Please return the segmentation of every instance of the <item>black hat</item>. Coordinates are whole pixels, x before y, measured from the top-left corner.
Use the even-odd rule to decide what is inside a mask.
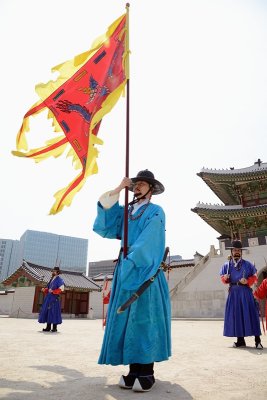
[[[61,271],[59,267],[57,266],[56,265],[53,269],[52,267],[52,271],[57,271],[59,275],[61,272]]]
[[[131,179],[133,183],[137,182],[138,181],[143,181],[148,183],[152,185],[153,186],[152,193],[154,195],[163,193],[165,189],[162,183],[155,179],[153,173],[147,169],[145,170],[139,171],[136,177],[132,178]],[[133,185],[131,186],[129,186],[129,190],[132,191],[133,191]]]
[[[230,247],[227,248],[229,249],[231,249],[236,248],[241,250],[246,248],[242,247],[242,242],[239,240],[235,240],[232,242],[232,246]]]

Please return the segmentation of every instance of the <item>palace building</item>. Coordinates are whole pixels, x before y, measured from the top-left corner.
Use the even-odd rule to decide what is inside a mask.
[[[192,210],[216,231],[219,233],[219,249],[211,244],[209,253],[201,259],[189,273],[171,290],[172,308],[173,317],[223,317],[228,285],[222,285],[220,278],[220,270],[230,253],[229,248],[233,239],[241,239],[244,248],[242,257],[254,263],[258,272],[259,284],[267,275],[267,164],[258,159],[252,166],[239,169],[232,168],[228,169],[203,169],[197,174],[210,188],[223,203],[214,205],[202,203],[198,203]]]
[[[51,277],[51,268],[34,264],[23,260],[21,266],[2,282],[3,286],[9,289],[0,293],[0,310],[2,314],[6,314],[11,317],[22,318],[37,318],[43,301],[44,295],[41,289],[47,285]],[[102,289],[98,284],[81,272],[65,270],[61,270],[61,276],[65,284],[65,290],[60,294],[61,302],[61,309],[63,318],[69,317],[90,318],[90,309],[94,308],[94,317],[101,317],[101,312],[100,301],[102,297],[101,293]]]
[[[224,204],[218,205],[210,205],[199,203],[192,211],[198,214],[202,219],[223,236],[232,239],[241,239],[245,247],[253,243],[266,244],[267,228],[267,163],[263,163],[259,160],[253,165],[244,169],[215,170],[204,169],[198,174]]]

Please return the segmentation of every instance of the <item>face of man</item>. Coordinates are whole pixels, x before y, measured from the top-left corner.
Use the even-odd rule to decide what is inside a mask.
[[[233,248],[232,251],[232,255],[235,261],[237,261],[241,258],[242,254],[242,250],[238,248]]]
[[[57,271],[56,270],[52,270],[52,276],[56,276],[57,275]]]
[[[138,181],[134,183],[133,188],[134,194],[137,198],[140,197],[144,196],[146,193],[146,198],[149,198],[151,192],[147,193],[150,187],[150,186],[147,182],[143,181]]]

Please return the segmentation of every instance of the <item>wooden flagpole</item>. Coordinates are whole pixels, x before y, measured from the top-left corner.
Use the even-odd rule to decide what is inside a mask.
[[[126,2],[126,58],[125,62],[126,78],[126,149],[125,172],[125,176],[129,178],[129,141],[130,137],[129,130],[129,97],[130,93],[129,70],[129,10],[130,4]],[[126,186],[125,191],[124,224],[124,238],[123,253],[124,259],[127,255],[128,245],[128,196],[129,190]]]

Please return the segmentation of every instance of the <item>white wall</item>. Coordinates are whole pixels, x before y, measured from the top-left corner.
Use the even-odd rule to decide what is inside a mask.
[[[208,291],[223,290],[227,287],[221,282],[220,275],[220,271],[222,266],[226,260],[226,258],[222,256],[215,256],[210,258],[204,270],[199,273],[194,280],[189,283],[183,290],[183,292]]]
[[[174,288],[180,280],[181,281],[192,269],[193,271],[194,267],[181,267],[177,268],[173,268],[168,274],[166,271],[165,275],[168,283],[169,289],[170,290]]]
[[[208,255],[208,260],[205,265],[205,266],[192,280],[188,279],[188,284],[176,292],[172,297],[172,317],[216,317],[223,318],[224,314],[225,304],[228,293],[228,285],[222,284],[220,277],[220,270],[222,266],[227,260],[227,258],[230,254],[230,250],[224,248],[224,243],[220,243],[220,252],[216,251],[211,251]],[[267,251],[267,245],[263,245],[259,246],[253,246],[243,251],[243,258],[255,264],[258,274],[261,279],[261,272],[265,269],[266,271]],[[195,268],[197,272],[198,263]]]
[[[95,292],[90,292],[89,303],[89,308],[92,307],[93,309],[93,319],[97,319],[102,318],[103,311],[102,292],[101,292],[93,291]],[[107,307],[105,304],[105,311]],[[89,315],[88,316],[89,318]]]
[[[15,288],[14,299],[11,310],[10,315],[10,317],[23,318],[37,318],[39,314],[36,314],[32,313],[33,301],[34,301],[35,287],[33,286],[31,287],[19,287]]]
[[[0,295],[0,314],[3,315],[9,315],[11,311],[14,296],[14,292],[10,293],[8,293],[4,295]]]
[[[35,287],[16,287],[14,293],[9,293],[6,295],[0,295],[0,314],[5,315],[9,315],[10,317],[21,318],[34,318],[38,319],[38,313],[32,313],[33,301],[34,301]],[[91,319],[91,314],[89,310],[91,306],[93,309],[93,319],[101,319],[103,313],[102,296],[102,292],[94,292],[89,293],[89,301],[88,314],[84,316]],[[62,314],[62,319],[71,317],[75,318],[75,315],[71,316],[68,314]],[[105,313],[107,308],[105,304]]]

